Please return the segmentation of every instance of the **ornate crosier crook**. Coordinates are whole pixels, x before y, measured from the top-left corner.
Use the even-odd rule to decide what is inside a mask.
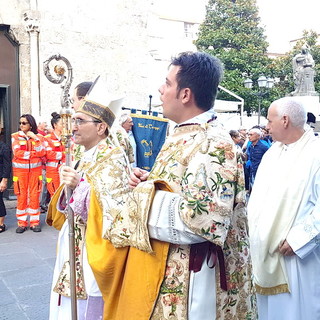
[[[61,85],[62,90],[61,99],[60,97],[61,105],[61,109],[60,113],[62,120],[63,125],[62,138],[66,148],[66,165],[71,166],[71,152],[70,148],[72,133],[71,118],[72,114],[72,110],[70,106],[70,102],[69,93],[71,85],[73,79],[72,72],[72,68],[69,60],[59,54],[55,55],[52,55],[49,59],[44,62],[44,73],[48,80],[53,83],[58,84],[62,84],[65,80],[65,84]],[[54,68],[55,77],[52,76],[50,72],[50,62],[54,60],[64,62],[66,66],[68,71],[65,77],[66,69],[59,64],[55,65]]]
[[[71,147],[72,127],[71,122],[72,110],[70,105],[69,92],[73,78],[72,75],[72,68],[69,60],[59,54],[55,55],[52,55],[49,59],[44,62],[44,73],[48,80],[53,83],[58,84],[65,82],[61,87],[62,88],[61,101],[61,109],[60,113],[63,127],[62,134],[62,142],[64,143],[66,152],[66,165],[71,167]],[[70,274],[70,284],[71,306],[71,314],[72,320],[77,320],[77,308],[76,285],[75,256],[75,249],[74,218],[74,214],[69,204],[72,193],[71,188],[66,188],[67,208],[66,207],[69,229],[69,252]],[[52,76],[50,72],[50,62],[54,60],[64,62],[67,68],[67,76],[65,76],[66,70],[64,67],[59,64],[55,65],[54,68],[55,77]]]

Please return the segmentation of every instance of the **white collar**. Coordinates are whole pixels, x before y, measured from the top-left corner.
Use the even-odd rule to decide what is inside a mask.
[[[208,122],[210,120],[214,117],[215,113],[213,108],[210,109],[200,114],[179,124],[177,125],[180,126],[185,124],[198,123],[200,124]]]
[[[90,162],[94,160],[94,156],[96,152],[97,148],[98,145],[97,145],[93,147],[88,150],[84,151],[82,159],[85,162]]]

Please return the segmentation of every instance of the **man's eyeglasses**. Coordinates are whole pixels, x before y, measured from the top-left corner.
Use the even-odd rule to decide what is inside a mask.
[[[74,104],[75,102],[75,101],[72,97],[70,100],[71,104]],[[77,97],[79,99],[77,100],[82,100],[84,97],[85,96],[81,96]]]
[[[20,121],[19,124],[20,125],[26,125],[30,123],[28,122]]]
[[[96,123],[101,123],[101,121],[99,120],[86,120],[78,118],[74,118],[72,119],[71,120],[72,124],[77,126],[81,126],[83,124],[91,122]]]

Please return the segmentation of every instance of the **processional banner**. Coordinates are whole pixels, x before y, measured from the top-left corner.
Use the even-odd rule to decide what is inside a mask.
[[[168,119],[162,118],[157,116],[142,114],[130,113],[134,124],[132,130],[136,143],[136,150],[137,166],[148,171],[150,171],[161,148],[164,142],[165,141],[168,123]]]

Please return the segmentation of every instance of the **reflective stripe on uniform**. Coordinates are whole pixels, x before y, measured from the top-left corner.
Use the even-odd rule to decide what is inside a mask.
[[[20,163],[13,162],[12,165],[12,167],[17,168],[25,169],[29,169],[29,168],[31,169],[43,166],[41,162],[35,163],[24,164]]]
[[[47,161],[46,166],[51,167],[57,168],[59,164],[58,162],[48,162]]]
[[[31,215],[34,214],[38,214],[40,212],[40,208],[36,209],[27,208],[26,211],[28,213]]]
[[[40,211],[36,212],[38,213],[30,213],[29,215],[30,217],[39,216],[40,215]]]
[[[22,210],[16,209],[16,216],[18,217],[22,217],[27,215],[27,214],[26,210]]]

